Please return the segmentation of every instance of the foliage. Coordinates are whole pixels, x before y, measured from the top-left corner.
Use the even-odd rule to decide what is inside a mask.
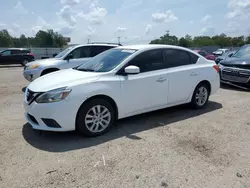
[[[0,30],[0,47],[62,47],[66,45],[67,45],[67,43],[62,35],[52,30],[42,31],[43,30],[38,31],[35,37],[26,37],[26,36],[22,34],[19,38],[15,37],[13,37],[9,34],[7,30]]]
[[[150,44],[164,44],[177,45],[185,47],[192,47],[211,46],[219,46],[220,48],[227,47],[239,47],[244,45],[245,44],[250,44],[250,35],[246,37],[242,36],[234,37],[230,37],[223,33],[221,35],[217,35],[212,37],[208,36],[196,36],[192,38],[190,35],[186,35],[185,37],[181,37],[179,40],[176,36],[172,35],[166,34],[157,39],[151,41]]]

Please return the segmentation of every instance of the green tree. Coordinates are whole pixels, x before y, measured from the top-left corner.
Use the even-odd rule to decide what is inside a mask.
[[[23,35],[21,35],[19,41],[20,39],[20,45],[23,47],[28,47],[28,41],[25,35],[21,34]]]
[[[190,47],[188,40],[186,40],[183,36],[181,39],[180,37],[179,44],[180,46],[185,47]]]
[[[3,47],[12,47],[13,45],[12,37],[10,35],[6,29],[2,30],[0,32],[0,46]]]
[[[246,44],[250,44],[250,36],[249,34],[246,38],[245,42]]]

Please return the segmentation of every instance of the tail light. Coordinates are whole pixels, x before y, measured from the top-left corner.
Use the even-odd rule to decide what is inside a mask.
[[[217,72],[218,74],[220,71],[220,67],[218,65],[214,65],[213,67]]]
[[[30,55],[34,57],[35,55],[32,53],[28,53],[28,55]]]

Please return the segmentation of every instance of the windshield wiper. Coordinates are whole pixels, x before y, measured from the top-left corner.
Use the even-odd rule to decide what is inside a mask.
[[[75,70],[90,72],[94,72],[96,70],[84,68],[79,68]]]

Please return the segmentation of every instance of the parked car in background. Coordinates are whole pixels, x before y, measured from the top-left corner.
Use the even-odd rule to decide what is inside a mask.
[[[72,68],[80,65],[84,63],[91,58],[97,55],[98,54],[110,49],[113,48],[120,46],[119,44],[103,43],[90,43],[92,44],[78,45],[70,46],[60,53],[53,58],[48,58],[40,60],[37,60],[27,64],[24,68],[23,74],[25,78],[29,81],[32,81],[39,77],[49,73],[57,71],[63,69]]]
[[[242,47],[230,57],[226,58],[226,59],[221,61],[219,64],[221,71],[220,70],[221,82],[223,83],[233,85],[239,87],[243,89],[250,89],[250,45],[246,45]]]
[[[227,58],[232,56],[236,51],[229,51],[225,53],[221,56],[216,57],[215,61],[217,65],[220,61],[221,61]]]
[[[10,48],[5,50],[4,50],[0,52],[0,64],[20,64],[24,66],[28,63],[32,61],[34,61],[34,54],[31,53],[28,49],[20,48]]]
[[[204,50],[194,50],[195,52],[206,58],[206,59],[215,61],[216,57],[215,55],[211,54],[210,54]]]
[[[210,95],[214,94],[220,87],[219,68],[214,61],[208,60],[191,50],[177,46],[163,45],[133,45],[131,46],[123,46],[106,51],[94,57],[85,63],[78,67],[52,73],[39,78],[29,84],[25,91],[24,106],[26,113],[26,119],[32,126],[35,129],[50,131],[66,131],[77,130],[87,136],[98,136],[110,129],[115,120],[143,113],[186,103],[190,103],[195,108],[203,108],[207,103]]]
[[[215,51],[212,53],[216,56],[221,56],[230,51],[228,50],[230,49],[219,49]]]

